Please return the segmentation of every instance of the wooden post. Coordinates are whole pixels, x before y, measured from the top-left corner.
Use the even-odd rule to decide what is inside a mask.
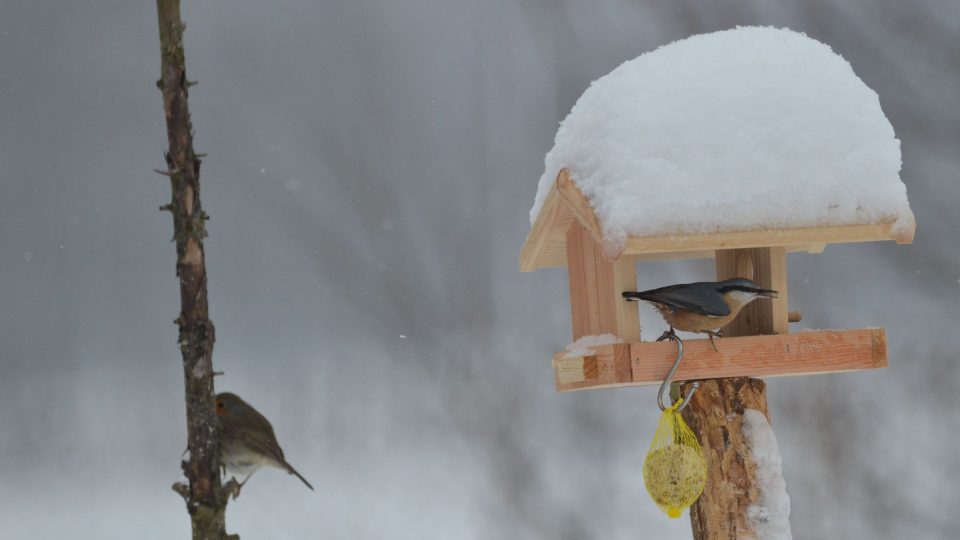
[[[764,381],[741,377],[704,381],[683,414],[684,418],[698,436],[707,461],[708,477],[704,493],[691,509],[690,516],[694,539],[699,540],[724,540],[736,538],[757,538],[747,519],[748,508],[758,504],[761,496],[757,478],[757,466],[742,429],[745,409],[755,409],[769,418]],[[758,300],[745,308],[734,322],[723,329],[725,335],[734,336],[781,333],[788,333],[786,256],[784,247],[720,250],[716,252],[717,279],[721,280],[736,277],[751,278],[763,287],[779,290],[779,298],[775,300]],[[723,348],[723,339],[719,339],[718,347]]]
[[[785,334],[789,333],[788,290],[785,247],[775,247],[773,248],[753,248],[717,251],[716,257],[717,279],[721,280],[737,277],[745,277],[754,281],[766,288],[778,291],[778,299],[756,301],[744,307],[736,319],[723,330],[724,334],[731,336]]]
[[[636,302],[624,302],[621,293],[625,291],[636,290],[636,272],[634,259],[626,255],[615,261],[609,261],[589,230],[574,220],[567,234],[567,254],[573,341],[585,336],[609,333],[617,336],[625,342],[640,341],[639,309]]]

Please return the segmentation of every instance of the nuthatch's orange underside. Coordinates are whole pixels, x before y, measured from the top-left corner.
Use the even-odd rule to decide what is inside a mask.
[[[640,292],[622,292],[623,297],[628,300],[645,300],[654,305],[671,328],[683,331],[708,334],[712,339],[718,329],[730,323],[743,307],[755,299],[763,297],[777,298],[777,291],[765,289],[749,279],[741,278],[734,278],[718,282],[701,282],[674,285]]]

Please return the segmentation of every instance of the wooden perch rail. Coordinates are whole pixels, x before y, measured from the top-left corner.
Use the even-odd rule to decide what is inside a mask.
[[[718,351],[714,351],[707,339],[684,340],[684,357],[674,379],[680,381],[733,377],[761,377],[803,375],[852,371],[887,367],[886,337],[883,329],[869,328],[850,330],[825,330],[786,334],[721,338],[717,340]],[[556,353],[553,359],[557,390],[562,392],[589,389],[660,384],[676,358],[676,343],[666,342],[637,342],[605,345],[594,348],[594,355],[565,357],[565,353]]]

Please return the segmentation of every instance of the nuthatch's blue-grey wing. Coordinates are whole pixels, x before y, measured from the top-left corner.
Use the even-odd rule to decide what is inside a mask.
[[[716,290],[716,284],[711,282],[701,282],[695,283],[669,286],[651,290],[633,293],[623,293],[624,297],[637,298],[668,307],[672,309],[688,310],[701,315],[717,317],[722,317],[730,314],[730,308],[724,300],[722,295]]]

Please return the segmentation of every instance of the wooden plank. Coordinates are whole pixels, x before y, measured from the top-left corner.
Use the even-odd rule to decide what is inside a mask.
[[[520,255],[520,271],[525,272],[530,272],[544,265],[538,262],[545,252],[555,251],[558,245],[562,248],[566,240],[565,235],[567,229],[575,218],[568,206],[554,188],[549,192],[541,210],[528,234]]]
[[[646,237],[633,237],[629,239],[623,252],[625,254],[645,254],[675,252],[777,246],[809,246],[808,252],[823,251],[818,246],[835,243],[864,242],[893,240],[900,244],[912,243],[915,228],[893,230],[894,221],[869,224],[770,230],[733,231],[694,235],[669,235]]]
[[[568,277],[569,285],[573,341],[592,335],[613,334],[625,341],[636,341],[640,339],[639,309],[636,303],[623,302],[621,292],[636,289],[636,272],[633,261],[629,256],[616,261],[610,261],[605,258],[600,247],[583,225],[576,220],[570,227],[567,233]]]
[[[889,235],[890,223],[840,227],[800,229],[778,231],[755,231],[724,233],[713,235],[673,235],[652,238],[638,237],[628,240],[623,255],[633,255],[637,261],[683,260],[713,258],[716,249],[746,248],[779,245],[785,247],[788,253],[801,252],[816,254],[823,252],[827,244],[897,240]],[[544,268],[565,266],[565,247],[562,241],[544,242],[537,256],[529,255],[534,252],[531,243],[536,236],[532,229],[521,255],[521,270],[526,272]],[[901,238],[897,243],[912,243],[912,236]],[[568,218],[573,219],[572,213],[567,213]],[[569,220],[562,224],[569,226]]]
[[[608,259],[614,260],[623,255],[636,255],[638,260],[665,260],[713,257],[715,250],[778,246],[786,247],[788,252],[804,251],[810,253],[821,253],[827,244],[894,240],[900,244],[912,243],[915,233],[915,221],[911,216],[906,226],[894,227],[896,222],[891,220],[866,224],[769,230],[725,231],[708,234],[651,236],[630,238],[621,253],[604,253]],[[573,220],[579,221],[591,234],[597,244],[603,246],[602,226],[589,201],[577,187],[568,170],[562,169],[559,174],[528,234],[520,254],[520,271],[527,272],[546,267],[559,267],[565,264],[564,235]]]
[[[601,334],[597,331],[599,324],[596,302],[590,303],[595,293],[595,253],[588,238],[583,238],[587,234],[579,223],[574,223],[568,230],[566,243],[567,247],[569,295],[573,342],[584,336]]]
[[[520,270],[525,273],[539,268],[566,265],[565,257],[561,258],[565,252],[565,235],[572,222],[576,220],[587,230],[598,245],[602,245],[602,234],[599,222],[588,200],[580,191],[572,180],[567,170],[563,168],[558,175],[553,187],[548,194],[521,250],[520,259]]]
[[[769,248],[753,248],[733,250],[717,250],[716,255],[716,272],[718,280],[740,277],[751,279],[762,287],[778,291],[778,297],[774,299],[759,299],[744,307],[736,319],[722,329],[726,336],[738,336],[754,334],[789,333],[787,264],[785,248],[779,246]]]
[[[558,353],[554,355],[552,363],[555,370],[558,383],[565,383],[579,382],[598,379],[597,359],[596,355],[567,357],[565,353]]]
[[[546,245],[540,253],[539,258],[534,262],[535,266],[532,270],[543,268],[565,268],[567,264],[566,248],[565,243],[565,235],[563,241]]]
[[[873,369],[887,367],[885,332],[881,329],[857,329],[840,331],[828,330],[781,335],[730,337],[717,340],[718,351],[714,351],[707,340],[685,341],[684,356],[676,375],[676,380],[693,380],[749,376],[758,377],[805,375]],[[640,384],[659,384],[664,374],[676,357],[676,344],[663,342],[651,347],[641,343],[631,347],[633,381]]]
[[[868,328],[848,330],[824,330],[778,335],[728,337],[717,339],[718,353],[705,338],[684,340],[684,357],[674,379],[678,381],[700,380],[731,377],[772,377],[844,372],[887,367],[886,337],[883,329]],[[627,344],[605,345],[593,349],[597,361],[598,376],[594,379],[557,384],[557,391],[565,391],[622,386],[659,385],[676,358],[676,345],[671,342],[635,342]],[[622,361],[622,347],[629,345],[629,371]]]
[[[580,223],[591,235],[596,245],[603,246],[602,230],[598,219],[589,201],[579,189],[571,178],[568,169],[562,169],[558,175],[555,185],[557,191],[567,204],[572,213]],[[615,259],[619,254],[610,258]]]
[[[632,372],[631,343],[619,343],[597,347],[592,355],[570,358],[561,353],[554,354],[554,366],[558,365],[558,362],[567,362],[566,366],[576,365],[576,358],[582,358],[585,371],[589,369],[592,362],[595,367],[596,375],[591,377],[585,377],[581,380],[575,380],[569,370],[564,376],[570,382],[562,382],[558,370],[556,382],[558,390],[562,387],[570,389],[587,388],[607,388],[632,385],[630,381]]]
[[[598,262],[603,268],[606,278],[598,283],[598,297],[603,300],[603,308],[600,312],[600,320],[601,328],[615,328],[614,334],[626,342],[641,341],[641,327],[639,315],[639,302],[625,302],[622,295],[623,291],[637,291],[636,265],[632,257],[622,257],[612,263],[604,258],[599,258]]]
[[[543,268],[561,268],[567,265],[565,241],[547,243],[542,249],[538,257],[530,268],[522,271],[531,271]],[[715,259],[715,250],[698,250],[696,251],[678,251],[629,255],[637,262],[673,260]],[[787,253],[808,253],[815,254],[820,253],[825,249],[825,244],[806,244],[798,245],[784,246]]]

